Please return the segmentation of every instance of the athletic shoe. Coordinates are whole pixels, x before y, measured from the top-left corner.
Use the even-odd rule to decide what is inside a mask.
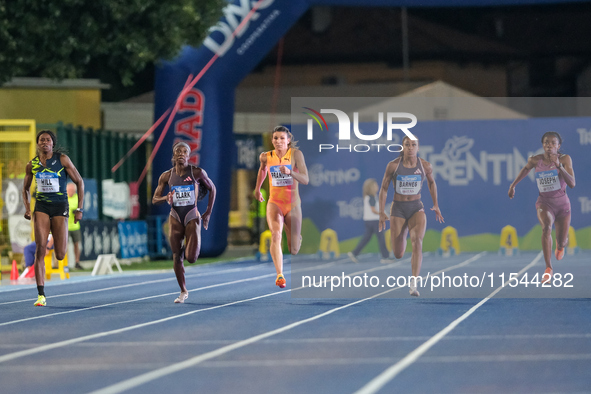
[[[46,298],[45,296],[39,295],[37,300],[34,305],[35,306],[46,306]]]
[[[416,283],[414,279],[411,279],[410,283],[409,284],[409,294],[416,297],[420,296],[420,294],[418,290],[417,291]]]
[[[550,282],[552,278],[553,274],[553,270],[550,268],[546,268],[542,277],[542,284],[545,284]]]
[[[278,274],[277,277],[276,282],[275,284],[281,288],[285,288],[286,286],[286,281],[283,275],[282,274]]]
[[[555,251],[555,256],[557,260],[562,260],[564,256],[565,252],[565,248],[560,249],[556,248]]]
[[[355,255],[351,252],[349,252],[347,253],[349,258],[355,263],[359,263],[359,261]]]
[[[396,260],[388,258],[383,258],[380,260],[381,264],[387,264],[394,263]]]
[[[188,292],[181,292],[179,296],[179,297],[174,300],[174,303],[184,303],[184,302],[188,297]]]

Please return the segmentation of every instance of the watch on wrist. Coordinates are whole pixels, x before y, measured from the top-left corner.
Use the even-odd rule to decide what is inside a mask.
[[[78,208],[74,211],[77,213],[78,212],[82,213],[85,211],[83,209],[79,208]]]

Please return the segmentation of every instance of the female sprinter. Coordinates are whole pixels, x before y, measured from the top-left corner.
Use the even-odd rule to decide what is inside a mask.
[[[386,199],[390,181],[394,182],[395,189],[394,200],[391,207],[390,216],[390,224],[392,248],[397,259],[402,258],[405,252],[408,232],[410,233],[412,248],[411,264],[413,278],[409,282],[409,291],[412,296],[419,296],[415,278],[420,275],[422,260],[422,243],[426,229],[426,216],[421,198],[421,190],[423,182],[426,178],[434,206],[430,209],[435,212],[437,221],[443,224],[444,220],[438,206],[436,182],[433,177],[432,168],[430,163],[418,157],[419,145],[418,140],[412,140],[407,136],[402,139],[403,150],[398,158],[388,163],[383,179],[379,195],[380,231],[385,230],[388,217],[385,212]]]
[[[267,204],[267,223],[272,234],[270,250],[277,274],[275,284],[281,288],[286,287],[286,281],[283,274],[282,234],[284,227],[290,253],[294,255],[298,253],[301,245],[301,230],[302,218],[301,203],[298,190],[298,182],[307,185],[309,181],[307,169],[303,153],[298,149],[290,131],[285,126],[276,126],[272,134],[272,142],[275,149],[271,151],[260,153],[260,167],[258,172],[254,195],[257,200],[263,202],[263,197],[260,190],[268,171],[270,180],[269,200]]]
[[[508,192],[509,198],[513,198],[515,194],[515,186],[526,177],[531,170],[535,168],[535,177],[539,192],[538,198],[535,205],[538,219],[542,227],[542,246],[546,267],[541,283],[547,283],[553,278],[553,268],[551,263],[552,245],[552,227],[554,223],[556,230],[556,243],[555,256],[558,261],[564,257],[564,249],[567,244],[568,232],[571,219],[571,208],[570,201],[566,193],[566,184],[571,188],[575,187],[575,178],[571,156],[559,152],[562,142],[562,137],[556,132],[546,132],[541,139],[544,153],[529,157],[527,163],[519,173],[511,185]]]
[[[78,171],[67,156],[57,147],[57,138],[51,130],[42,130],[37,135],[37,156],[28,163],[26,167],[22,194],[26,212],[24,216],[27,220],[31,220],[30,201],[30,190],[33,177],[35,177],[36,183],[34,221],[34,231],[36,243],[35,260],[34,267],[38,293],[38,298],[34,306],[46,306],[46,299],[44,291],[45,269],[44,259],[46,254],[48,235],[52,233],[54,241],[54,250],[57,260],[63,260],[67,251],[68,237],[68,219],[69,211],[67,189],[67,175],[71,178],[76,186],[79,197],[78,206],[74,214],[75,224],[83,218],[84,183]]]
[[[199,255],[201,243],[201,227],[207,230],[216,195],[216,188],[203,169],[188,164],[190,153],[190,146],[183,142],[178,142],[173,147],[173,168],[163,173],[160,177],[152,201],[153,205],[165,202],[171,205],[169,238],[173,256],[174,271],[181,290],[180,296],[173,301],[177,303],[183,303],[188,297],[188,292],[185,283],[185,272],[183,262],[185,258],[191,264],[195,263]],[[202,216],[197,209],[197,201],[205,195],[206,191],[209,191],[208,207]],[[162,195],[167,184],[169,188],[169,193]]]

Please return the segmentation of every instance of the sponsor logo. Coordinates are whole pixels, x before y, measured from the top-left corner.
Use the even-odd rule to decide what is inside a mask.
[[[590,199],[587,197],[579,197],[578,199],[581,205],[581,213],[584,214],[591,213],[591,199]]]
[[[363,199],[359,197],[355,197],[349,201],[337,201],[336,203],[339,209],[339,217],[344,218],[349,217],[356,220],[359,220],[363,218]]]
[[[224,18],[209,30],[210,34],[204,41],[203,45],[222,58],[233,45],[236,39],[240,39],[249,29],[251,22],[257,21],[260,16],[259,10],[267,8],[274,3],[274,0],[266,0],[262,1],[254,0],[240,0],[226,6],[223,10]],[[259,26],[238,50],[238,54],[242,55],[267,28],[270,23],[281,13],[275,9]],[[249,20],[245,19],[254,6],[258,6],[257,12],[254,12]],[[237,27],[242,24],[240,29]]]
[[[588,131],[584,128],[578,128],[577,131],[580,137],[580,144],[583,145],[591,145],[591,130]]]
[[[323,164],[314,164],[309,169],[309,178],[312,186],[320,186],[326,184],[332,186],[351,183],[359,180],[361,175],[360,170],[355,168],[332,170],[325,170]]]
[[[420,156],[432,164],[434,178],[440,177],[451,185],[467,185],[478,176],[485,182],[491,181],[495,185],[501,185],[502,181],[512,181],[527,162],[527,157],[541,152],[529,152],[522,154],[517,148],[513,147],[512,152],[502,153],[490,153],[484,150],[472,153],[471,149],[474,144],[474,139],[464,136],[459,137],[455,136],[448,140],[440,153],[436,153],[434,147],[430,145],[421,145]],[[532,170],[527,176],[535,182],[534,173]]]
[[[176,121],[174,125],[175,137],[173,145],[179,142],[183,142],[188,144],[191,150],[188,163],[194,165],[199,165],[200,161],[200,153],[202,142],[202,130],[203,122],[205,97],[202,91],[193,87],[184,97],[179,107],[178,114],[186,114],[180,119]]]

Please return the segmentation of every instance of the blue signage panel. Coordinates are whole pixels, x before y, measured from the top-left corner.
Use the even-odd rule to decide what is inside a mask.
[[[82,220],[80,229],[82,237],[81,260],[94,260],[101,254],[115,254],[121,258],[119,236],[116,221],[106,222],[95,220]]]
[[[118,223],[119,237],[121,248],[121,258],[132,258],[143,257],[148,254],[147,237],[148,239],[147,223],[144,221],[127,221]]]
[[[441,230],[448,225],[455,227],[460,236],[485,233],[498,234],[507,223],[515,227],[519,235],[524,235],[538,223],[535,204],[539,192],[533,169],[517,186],[515,197],[509,200],[508,193],[509,186],[526,163],[530,155],[542,153],[541,137],[545,131],[558,131],[564,140],[560,151],[571,156],[577,181],[575,188],[566,190],[572,206],[572,225],[576,230],[591,225],[591,184],[583,177],[591,163],[591,118],[543,118],[538,119],[474,121],[421,121],[411,130],[419,139],[419,156],[432,164],[434,177],[437,185],[439,205],[445,220],[444,224],[436,223],[427,182],[423,185],[422,194],[429,229]],[[378,153],[376,146],[366,152],[364,146],[372,143],[353,139],[347,144],[342,140],[340,146],[351,145],[352,149],[319,150],[320,143],[337,145],[335,133],[315,133],[313,140],[306,140],[306,125],[293,125],[292,131],[296,137],[305,156],[310,178],[309,185],[300,187],[303,216],[313,221],[319,231],[329,228],[337,229],[340,241],[362,235],[362,184],[368,178],[374,178],[381,184],[387,163],[399,156],[381,147]],[[393,199],[394,187],[390,181],[386,212]],[[404,135],[396,129],[391,142],[399,143]],[[365,130],[374,130],[377,124],[361,123],[359,127]],[[328,123],[329,130],[338,130],[338,124]]]

